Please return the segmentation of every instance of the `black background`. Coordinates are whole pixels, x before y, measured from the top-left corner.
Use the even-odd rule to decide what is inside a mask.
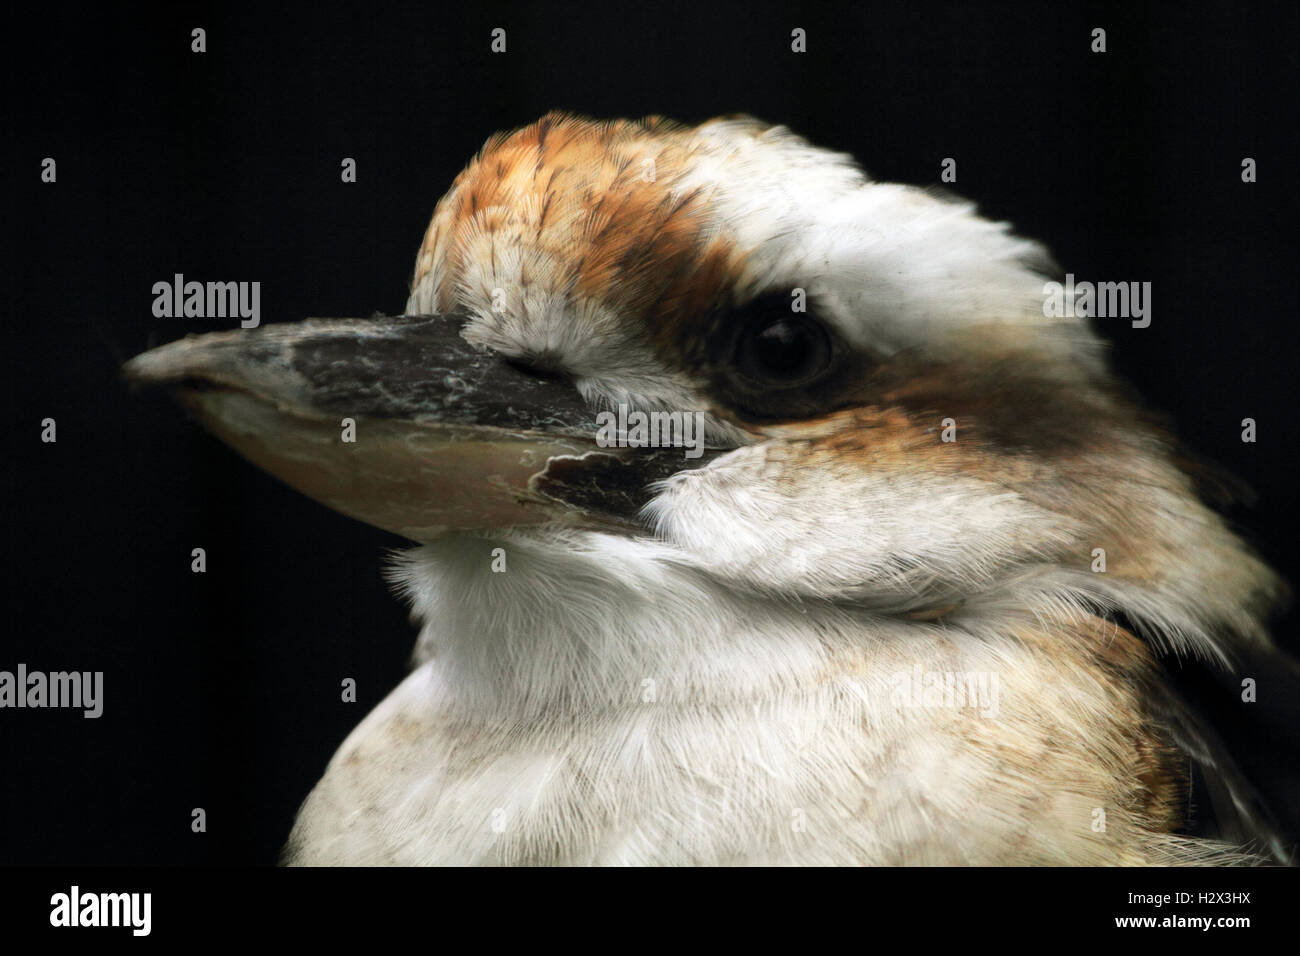
[[[118,380],[119,362],[151,345],[235,322],[153,318],[151,285],[178,272],[199,280],[260,280],[263,322],[401,311],[417,246],[437,198],[487,136],[558,108],[604,117],[664,114],[689,123],[736,111],[787,124],[819,144],[853,153],[876,178],[935,184],[944,156],[958,159],[957,191],[1041,241],[1080,279],[1153,282],[1153,322],[1145,331],[1107,322],[1115,363],[1193,449],[1225,465],[1258,493],[1234,518],[1289,580],[1296,580],[1296,24],[1294,4],[1085,5],[1072,12],[1037,6],[879,4],[507,6],[459,3],[388,12],[366,3],[338,13],[316,4],[296,13],[194,6],[153,12],[49,6],[29,22],[7,21],[3,41],[4,337],[4,617],[0,669],[104,670],[105,716],[93,721],[69,711],[0,711],[0,863],[272,862],[304,797],[347,732],[403,675],[415,632],[380,576],[385,552],[404,542],[323,509],[244,463],[158,395],[131,395]],[[1246,722],[1234,695],[1194,668],[1182,678],[1220,711],[1240,757],[1277,794],[1298,761],[1282,733],[1297,713],[1261,672],[1261,702]],[[1277,621],[1278,641],[1295,648],[1294,616]],[[1240,442],[1241,418],[1259,420],[1258,444]],[[41,159],[57,159],[58,184],[40,183]],[[357,159],[358,183],[340,183],[341,158]],[[191,548],[207,549],[208,573],[190,573]],[[207,809],[208,833],[190,833],[191,808]],[[491,29],[507,29],[508,53],[489,52]],[[790,30],[807,29],[808,53],[790,53]],[[40,443],[40,420],[57,419],[58,443]],[[1090,30],[1107,29],[1108,52],[1090,53]],[[342,678],[358,680],[359,702],[340,702]],[[1258,160],[1258,183],[1240,182],[1244,156]],[[190,52],[192,27],[207,29],[207,53]]]

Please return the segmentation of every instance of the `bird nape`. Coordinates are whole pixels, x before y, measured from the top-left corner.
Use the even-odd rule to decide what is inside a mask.
[[[1288,847],[1248,783],[1163,678],[1161,658],[1193,656],[1220,668],[1269,643],[1264,618],[1285,592],[1280,581],[1198,496],[1171,440],[1113,378],[1087,318],[1043,305],[1053,267],[1043,248],[949,197],[872,180],[851,160],[751,118],[726,118],[690,128],[662,120],[599,122],[553,113],[528,127],[492,137],[438,204],[420,249],[404,317],[315,321],[187,338],[140,355],[125,367],[132,382],[170,386],[207,427],[256,464],[333,508],[416,541],[390,572],[422,623],[412,673],[349,736],[302,807],[284,855],[296,864],[1199,864],[1285,859]],[[1189,811],[1223,822],[1217,838],[1189,832]],[[1213,781],[1205,812],[1188,809],[1193,781]]]

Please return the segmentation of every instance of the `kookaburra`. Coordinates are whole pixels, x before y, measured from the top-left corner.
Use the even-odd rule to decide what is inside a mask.
[[[284,855],[296,864],[1156,864],[1248,861],[1280,853],[1250,793],[1163,683],[1158,655],[1192,655],[1229,665],[1237,649],[1268,642],[1262,618],[1283,592],[1279,580],[1198,496],[1174,446],[1116,383],[1088,319],[1045,316],[1046,251],[950,197],[872,180],[850,159],[748,117],[685,126],[662,120],[598,122],[557,113],[490,139],[438,204],[419,251],[404,316],[322,320],[191,337],[142,354],[126,366],[133,382],[169,385],[210,429],[253,462],[327,505],[416,542],[390,572],[421,625],[412,672],[346,739],[302,807]],[[597,442],[600,412],[701,414],[705,442],[692,458],[681,445]],[[1187,836],[1189,769],[1218,779],[1230,840]]]

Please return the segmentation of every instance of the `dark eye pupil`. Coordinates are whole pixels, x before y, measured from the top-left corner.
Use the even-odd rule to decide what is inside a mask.
[[[773,388],[787,391],[807,385],[831,370],[835,354],[834,342],[826,327],[816,315],[794,310],[786,293],[778,291],[760,296],[743,305],[727,317],[730,321],[720,327],[737,330],[725,339],[730,343],[728,373],[739,386],[753,394],[754,389]]]
[[[785,319],[780,319],[766,326],[757,333],[754,342],[754,357],[764,369],[777,374],[800,374],[809,363],[812,349],[811,337],[807,328]]]

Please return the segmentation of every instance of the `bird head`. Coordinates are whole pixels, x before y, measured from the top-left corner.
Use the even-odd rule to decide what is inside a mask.
[[[415,540],[539,525],[587,528],[659,542],[673,559],[698,565],[730,585],[802,599],[851,602],[924,619],[1033,591],[1059,603],[1115,607],[1162,640],[1209,654],[1223,653],[1221,634],[1259,636],[1259,616],[1276,594],[1276,579],[1201,502],[1172,445],[1116,383],[1087,319],[1044,316],[1044,296],[1053,266],[1041,246],[977,215],[972,205],[919,188],[872,181],[852,160],[752,118],[723,118],[691,128],[662,120],[599,122],[552,113],[530,126],[491,138],[438,204],[421,245],[404,317],[326,320],[193,337],[146,353],[127,365],[130,379],[173,387],[208,427],[254,462],[336,509]],[[600,443],[600,414],[619,411],[699,417],[703,450]]]

